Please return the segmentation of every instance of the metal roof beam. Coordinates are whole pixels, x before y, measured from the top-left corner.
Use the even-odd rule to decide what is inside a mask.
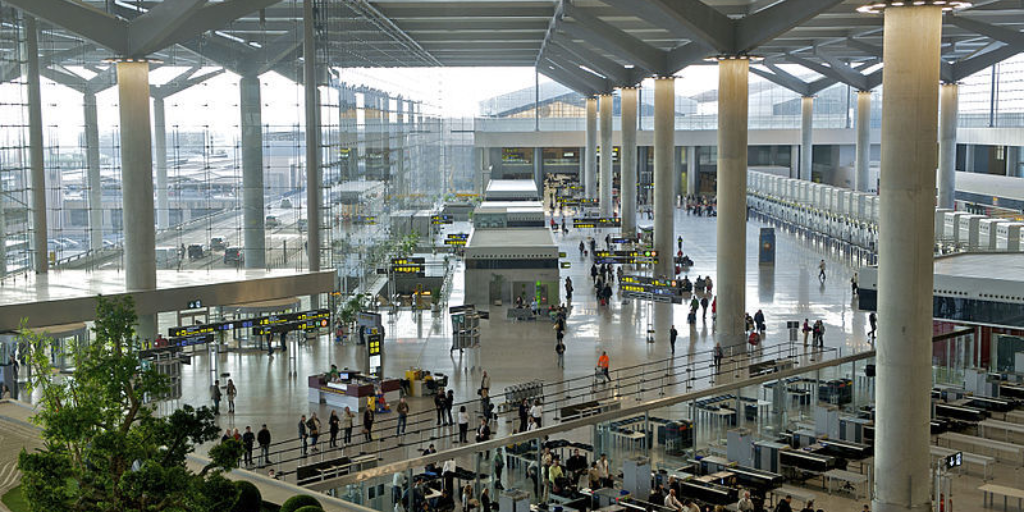
[[[773,39],[821,13],[841,4],[844,0],[784,0],[754,14],[735,21],[735,37],[733,47],[735,53],[742,53],[752,51],[762,44]]]
[[[302,43],[303,30],[301,25],[295,25],[290,31],[275,38],[258,50],[256,58],[243,60],[237,72],[242,75],[260,75],[270,70],[288,57],[295,55]]]
[[[225,72],[223,68],[211,71],[202,75],[192,76],[199,68],[195,67],[190,69],[162,85],[151,88],[151,95],[155,98],[166,98],[206,81]]]
[[[842,82],[847,84],[860,90],[869,90],[866,77],[861,73],[854,70],[848,65],[819,48],[815,50],[815,54],[829,65],[830,68],[843,77]]]
[[[649,23],[667,30],[677,39],[686,39],[697,41],[721,53],[732,53],[735,30],[733,21],[717,10],[699,0],[601,0],[605,3],[611,5],[626,14],[639,17]]]
[[[549,57],[544,57],[537,67],[539,72],[561,84],[583,95],[595,95],[599,92],[589,84],[572,75],[550,61]]]
[[[1015,56],[1020,53],[1020,47],[1013,45],[1006,45],[1001,47],[979,55],[953,63],[952,66],[952,75],[953,81],[960,81],[982,70]]]
[[[545,56],[549,63],[559,68],[567,74],[586,84],[597,93],[603,93],[612,91],[616,85],[609,80],[601,77],[591,72],[586,71],[573,62],[568,60],[558,55],[549,54]]]
[[[556,33],[551,36],[548,48],[552,50],[559,48],[577,58],[591,68],[617,83],[623,85],[630,84],[631,77],[629,71],[623,66],[573,41],[569,38]]]
[[[557,28],[575,37],[586,40],[591,44],[605,50],[634,65],[654,74],[665,74],[665,52],[651,46],[637,38],[576,7],[568,0],[563,0],[562,5],[563,19]],[[572,18],[568,22],[565,17]]]
[[[26,13],[70,31],[113,51],[116,55],[129,55],[129,23],[105,12],[78,1],[70,0],[6,0],[7,4],[15,7]]]
[[[750,72],[762,77],[782,87],[790,90],[802,96],[811,96],[809,84],[785,72],[773,67],[771,72],[755,67],[750,67]]]
[[[996,40],[1018,48],[1024,47],[1024,34],[1016,30],[986,23],[974,20],[968,17],[962,16],[947,16],[947,20],[954,25],[959,27]]]
[[[193,14],[207,4],[207,0],[165,0],[144,14],[131,21],[128,33],[132,56],[143,56],[168,46],[167,40],[172,37],[184,26],[190,22]]]

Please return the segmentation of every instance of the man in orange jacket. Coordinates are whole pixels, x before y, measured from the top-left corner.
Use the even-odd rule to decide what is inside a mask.
[[[606,352],[602,350],[602,354],[599,358],[598,363],[598,367],[607,380],[610,382],[611,380],[609,372],[610,359]]]

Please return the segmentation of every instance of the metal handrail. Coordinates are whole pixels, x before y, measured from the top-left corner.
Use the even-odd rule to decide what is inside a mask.
[[[667,365],[675,362],[676,358],[672,357],[651,362],[612,370],[614,386],[597,386],[597,375],[573,378],[543,385],[543,388],[556,388],[539,396],[547,410],[557,410],[573,404],[593,401],[597,399],[620,396],[624,394],[635,394],[639,400],[644,393],[670,385],[684,384],[689,391],[696,381],[715,377],[719,374],[713,370],[713,351],[703,351],[680,359],[686,361],[679,365]],[[348,445],[320,450],[318,455],[321,459],[332,453],[342,454],[351,449],[376,453],[378,457],[384,452],[405,448],[401,444],[389,447],[380,446],[383,441],[419,436],[422,442],[425,434],[428,441],[439,441],[457,438],[457,431],[448,434],[435,432],[436,426],[432,423],[436,410],[427,410],[411,414],[407,417],[407,429],[405,435],[381,434],[397,427],[397,416],[383,419],[374,423],[375,438],[370,441],[355,442]],[[778,344],[762,346],[753,356],[747,353],[728,355],[722,367],[757,360],[766,361],[770,355],[776,360],[797,360],[796,347],[792,341]],[[301,455],[301,439],[296,437],[270,445],[275,446],[295,445],[269,454],[280,459],[274,464],[298,463],[309,459]],[[511,416],[514,421],[518,408],[497,406],[498,418]],[[811,349],[811,361],[838,350],[833,348]],[[465,404],[469,410],[476,410],[472,405],[480,400],[470,400],[454,404],[453,410]],[[648,382],[657,383],[658,387],[647,389]],[[501,393],[496,392],[493,396],[495,405]],[[633,374],[625,372],[640,369],[641,373]],[[283,476],[292,473],[279,471]],[[320,438],[328,437],[321,433]],[[290,458],[281,458],[293,454]],[[326,444],[318,440],[318,444]]]
[[[759,385],[818,370],[872,358],[876,355],[874,349],[829,360],[822,360],[809,365],[796,367],[765,375],[750,378],[688,393],[656,399],[610,411],[567,421],[530,431],[443,451],[429,455],[386,464],[359,472],[311,484],[307,488],[322,491],[361,482],[407,470],[464,456],[468,456],[513,444],[523,443],[622,418],[635,417],[653,411],[751,386]]]

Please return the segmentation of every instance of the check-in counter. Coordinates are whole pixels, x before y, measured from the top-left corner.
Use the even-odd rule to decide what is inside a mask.
[[[314,403],[322,403],[341,409],[348,406],[353,412],[362,412],[366,407],[370,396],[376,396],[378,390],[382,392],[385,399],[389,404],[400,399],[400,381],[396,379],[387,379],[379,380],[360,375],[354,372],[342,372],[340,378],[330,381],[323,375],[308,376],[308,386],[309,402]]]
[[[971,215],[970,213],[961,211],[955,211],[945,213],[944,238],[948,240],[955,241],[959,240],[959,235],[960,225],[959,218],[967,215]]]
[[[980,248],[989,251],[995,251],[999,249],[998,225],[1003,224],[1007,224],[1011,222],[1007,219],[993,218],[982,218],[979,223],[979,227],[978,231]]]
[[[959,226],[957,242],[961,244],[965,244],[969,249],[976,249],[979,245],[979,223],[985,217],[981,215],[971,214],[960,216],[958,220]]]
[[[1021,252],[1021,233],[1024,228],[1024,223],[1010,222],[1012,223],[1001,224],[997,226],[997,235],[999,239],[999,248],[1004,249],[1010,252]]]
[[[945,238],[946,225],[945,221],[947,213],[951,213],[953,210],[946,208],[935,208],[935,221],[934,227],[936,240]]]

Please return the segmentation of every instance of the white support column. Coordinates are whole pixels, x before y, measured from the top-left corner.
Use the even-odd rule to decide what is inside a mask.
[[[696,146],[689,146],[685,147],[686,153],[687,179],[686,188],[686,195],[693,195],[697,194],[698,175],[697,148]]]
[[[157,229],[162,230],[169,229],[169,208],[167,168],[167,146],[165,112],[165,102],[162,96],[153,97],[153,116],[154,136],[156,180],[156,209]]]
[[[749,62],[746,58],[723,59],[718,64],[719,70],[717,192],[717,278],[718,299],[717,325],[718,341],[726,348],[741,346],[745,343],[744,332],[746,261],[746,184],[748,149],[748,78]]]
[[[621,90],[621,110],[620,117],[621,129],[620,168],[620,215],[622,222],[622,233],[629,235],[636,233],[637,175],[637,149],[636,142],[637,120],[637,107],[638,87],[626,87]]]
[[[856,144],[856,161],[855,190],[861,192],[867,192],[872,188],[869,182],[871,145],[870,137],[871,129],[870,125],[871,109],[871,91],[857,91]]]
[[[86,147],[86,158],[87,172],[86,181],[88,190],[87,195],[87,202],[89,210],[90,249],[94,251],[103,249],[103,235],[102,184],[101,180],[97,106],[95,93],[86,92],[83,97],[84,131]]]
[[[658,253],[658,262],[654,268],[654,276],[661,278],[670,278],[674,276],[673,250],[674,244],[674,207],[673,200],[675,189],[674,174],[675,96],[675,78],[670,76],[655,78],[654,156],[654,248]]]
[[[150,115],[149,63],[144,61],[121,61],[116,64],[118,83],[121,145],[122,183],[126,288],[129,292],[153,290],[157,288],[155,250],[153,165]],[[141,338],[153,340],[156,334],[156,315],[139,315],[136,334]]]
[[[801,98],[801,138],[800,161],[800,179],[808,181],[812,181],[813,177],[813,114],[814,96],[805,96]]]
[[[583,178],[581,182],[584,189],[584,196],[587,198],[596,198],[597,166],[597,97],[588,97],[586,100],[586,124],[585,143],[586,145],[584,154],[585,166]]]
[[[315,47],[315,35],[313,5],[313,0],[304,0],[304,42],[303,46],[304,64],[305,137],[306,149],[307,245],[308,268],[310,272],[317,272],[321,269],[320,260],[320,195],[321,188],[319,166],[319,133]]]
[[[543,199],[544,193],[543,149],[540,147],[534,147],[533,152],[534,178],[535,184]]]
[[[955,200],[956,143],[957,137],[958,111],[958,83],[944,83],[940,87],[939,148],[938,183],[938,196],[937,207],[953,209]]]
[[[610,94],[603,94],[599,96],[600,108],[600,140],[601,144],[600,157],[599,208],[601,216],[607,218],[612,217],[613,207],[613,169],[614,153],[612,139],[613,125],[612,121],[614,96]]]
[[[943,7],[932,5],[885,8],[883,58],[886,65],[883,87],[879,249],[878,310],[881,315],[877,347],[877,365],[875,459],[875,495],[872,509],[876,512],[923,512],[931,510],[929,438],[931,365],[935,169],[937,152],[938,90]]]
[[[33,267],[36,273],[47,273],[49,269],[48,249],[47,200],[43,129],[42,124],[40,82],[38,52],[38,32],[35,18],[31,16],[24,16],[25,33],[24,52],[26,61],[24,71],[27,80],[29,125],[29,147],[33,258]]]
[[[262,268],[266,267],[265,226],[265,204],[261,101],[261,85],[257,76],[243,76],[239,82],[240,100],[240,121],[243,181],[243,239],[244,262],[246,268]]]

